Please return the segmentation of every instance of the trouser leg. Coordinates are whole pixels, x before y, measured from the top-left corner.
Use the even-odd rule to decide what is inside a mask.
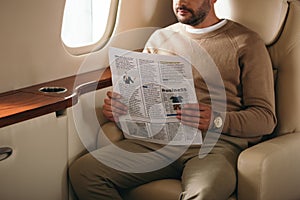
[[[231,194],[235,191],[237,178],[236,177],[236,164],[238,156],[241,151],[247,147],[247,143],[242,140],[236,139],[230,141],[222,139],[225,137],[222,137],[217,143],[214,147],[211,152],[204,157],[200,158],[196,156],[186,161],[182,175],[182,183],[183,191],[180,199],[185,200],[227,200]]]
[[[117,189],[126,189],[140,185],[154,180],[168,178],[180,178],[180,171],[172,164],[162,168],[158,167],[155,171],[142,170],[140,167],[147,166],[148,164],[144,165],[139,159],[136,159],[132,156],[125,158],[122,154],[115,152],[113,148],[109,147],[105,147],[82,157],[73,163],[70,168],[70,179],[73,187],[79,199],[90,200],[94,199],[95,200],[115,200],[122,199]],[[133,143],[129,141],[123,140],[118,145],[132,152],[146,152],[155,150],[156,147],[151,146],[144,146],[137,143]],[[143,154],[143,158],[146,157],[143,161],[146,163],[150,160],[149,164],[159,162],[156,158],[152,161],[151,159],[153,159],[150,154]],[[167,161],[162,158],[162,162]],[[136,168],[137,173],[134,172]],[[108,166],[102,163],[108,164]]]
[[[200,159],[196,157],[192,159],[186,164],[182,177],[182,183],[184,192],[182,194],[182,199],[187,200],[187,199],[200,200],[227,200],[228,198],[234,190],[236,185],[236,178],[235,171],[225,158],[220,155],[209,155],[204,158]]]

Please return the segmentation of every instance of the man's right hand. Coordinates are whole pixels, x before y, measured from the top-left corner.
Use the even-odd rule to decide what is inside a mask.
[[[110,120],[110,121],[117,122],[119,121],[119,116],[126,114],[127,114],[128,109],[127,106],[120,102],[121,96],[120,94],[110,91],[107,92],[107,96],[104,100],[103,109],[103,114],[106,118]]]

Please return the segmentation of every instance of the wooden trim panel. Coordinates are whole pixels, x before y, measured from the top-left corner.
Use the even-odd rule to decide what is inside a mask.
[[[103,70],[99,70],[78,75],[68,77],[44,83],[13,91],[6,92],[0,94],[0,128],[6,126],[23,121],[54,112],[63,110],[76,104],[79,96],[82,94],[107,87],[112,85],[110,68]],[[67,91],[63,93],[44,93],[39,91],[39,89],[44,87],[62,87],[67,89]]]

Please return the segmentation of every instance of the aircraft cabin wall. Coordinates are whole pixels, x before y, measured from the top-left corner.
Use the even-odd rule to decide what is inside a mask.
[[[62,21],[64,12],[65,0],[57,0],[53,1],[41,0],[27,0],[25,1],[12,0],[8,1],[1,1],[0,12],[0,25],[1,29],[0,42],[1,46],[0,51],[0,93],[25,87],[35,84],[49,81],[76,74],[80,66],[86,57],[91,54],[75,55],[66,48],[61,39],[61,33]],[[113,0],[118,6],[116,21],[113,34],[113,42],[114,46],[121,46],[128,49],[142,48],[150,33],[154,30],[146,27],[158,27],[165,26],[175,21],[171,6],[172,0]],[[96,51],[97,56],[104,59],[102,65],[87,70],[87,71],[108,66],[106,47]],[[140,30],[145,28],[145,32]],[[91,48],[96,48],[96,44]]]
[[[74,75],[80,72],[90,71],[107,67],[108,63],[107,52],[108,46],[120,47],[133,50],[142,49],[150,34],[158,27],[166,26],[175,21],[170,0],[112,0],[118,7],[113,32],[109,42],[102,48],[100,42],[94,45],[78,49],[69,48],[64,45],[61,38],[61,30],[65,4],[65,0],[29,0],[23,1],[11,0],[9,1],[1,1],[0,6],[0,96],[5,98],[6,94],[16,93],[14,90]],[[11,155],[7,159],[5,153],[0,155],[0,199],[7,200],[29,199],[34,200],[61,200],[72,199],[73,195],[69,194],[67,175],[68,164],[84,150],[76,131],[76,125],[73,118],[74,109],[83,107],[91,94],[82,95],[76,106],[54,112],[0,128],[0,149],[9,148],[13,150]],[[30,107],[30,102],[35,99],[25,99],[16,100],[25,106]],[[0,106],[8,108],[13,107],[15,102],[1,102]],[[97,107],[100,107],[103,94],[97,93]],[[86,68],[82,69],[80,67],[87,59],[89,64]],[[96,48],[96,52],[88,53]],[[87,108],[93,110],[96,108]]]

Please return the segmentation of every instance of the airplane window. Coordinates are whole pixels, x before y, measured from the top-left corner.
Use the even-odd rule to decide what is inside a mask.
[[[95,43],[99,41],[103,36],[105,32],[108,22],[111,3],[111,0],[66,0],[65,8],[64,13],[62,27],[61,37],[65,45],[72,48],[87,46]]]

